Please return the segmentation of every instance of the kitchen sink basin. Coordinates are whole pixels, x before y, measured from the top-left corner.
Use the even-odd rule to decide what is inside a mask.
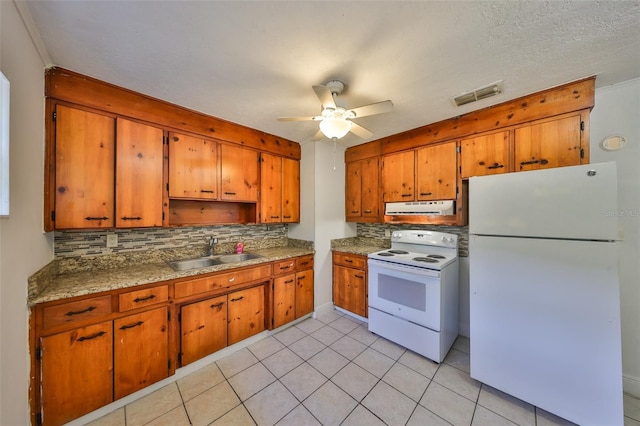
[[[208,267],[218,265],[235,263],[258,258],[263,257],[259,255],[251,253],[244,253],[240,254],[235,254],[211,256],[182,260],[173,261],[167,262],[172,269],[176,271],[181,271]]]

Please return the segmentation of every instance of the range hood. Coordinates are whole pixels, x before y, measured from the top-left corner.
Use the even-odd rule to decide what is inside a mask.
[[[445,200],[443,201],[406,202],[385,203],[385,215],[435,215],[439,216],[442,215],[454,215],[454,200]]]

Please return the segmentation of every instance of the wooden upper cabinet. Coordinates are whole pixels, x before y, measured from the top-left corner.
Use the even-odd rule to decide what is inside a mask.
[[[175,133],[170,133],[169,138],[169,198],[175,198],[213,200],[218,199],[217,170],[218,164],[217,143],[211,140]]]
[[[361,207],[362,203],[362,161],[355,161],[353,162],[346,162],[345,167],[346,182],[345,191],[345,211],[347,219],[352,218],[357,218],[361,217],[362,213]]]
[[[55,229],[92,228],[110,228],[114,226],[114,181],[115,159],[115,119],[107,116],[60,105],[56,106],[55,139]]]
[[[416,201],[442,200],[452,200],[456,198],[457,178],[457,161],[456,142],[449,142],[444,144],[432,145],[416,150],[416,162],[417,166],[416,181],[417,188]]]
[[[510,171],[509,162],[509,131],[500,132],[461,140],[461,177],[466,178],[477,176],[507,173]]]
[[[255,202],[258,200],[259,178],[259,152],[237,146],[226,144],[221,144],[221,199],[231,201],[246,201]]]
[[[346,163],[346,172],[345,209],[347,221],[356,221],[369,222],[377,220],[379,211],[379,160],[377,157],[356,161]]]
[[[415,193],[414,189],[415,183],[415,160],[414,151],[407,151],[383,156],[382,173],[383,195],[383,202],[415,201]]]
[[[282,198],[281,202],[282,222],[291,223],[296,223],[300,221],[300,163],[298,160],[287,158],[282,158]]]
[[[566,117],[520,127],[515,129],[515,171],[523,171],[577,165],[581,164],[584,156],[583,152],[581,124],[582,120],[580,114]]]
[[[117,118],[116,148],[116,226],[120,228],[133,227],[162,227],[163,177],[163,133],[162,129],[124,119]]]
[[[261,155],[261,182],[260,205],[261,223],[277,223],[282,222],[282,208],[281,204],[282,196],[282,162],[280,157],[263,153]]]

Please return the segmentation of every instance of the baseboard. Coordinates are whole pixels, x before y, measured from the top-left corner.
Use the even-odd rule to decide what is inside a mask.
[[[624,392],[636,398],[640,398],[640,378],[623,375],[623,388]]]

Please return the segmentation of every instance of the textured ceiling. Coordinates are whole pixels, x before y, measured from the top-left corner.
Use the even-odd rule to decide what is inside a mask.
[[[338,102],[351,107],[389,99],[396,105],[393,112],[355,120],[374,133],[372,140],[432,123],[595,74],[597,88],[640,76],[640,1],[506,1],[320,1],[27,1],[28,7],[53,64],[211,115],[303,143],[317,132],[317,122],[277,122],[277,116],[318,115],[321,106],[311,87],[338,78],[347,85]],[[498,80],[504,80],[504,94],[461,107],[454,107],[451,97]],[[340,142],[346,146],[367,142],[351,133]]]

